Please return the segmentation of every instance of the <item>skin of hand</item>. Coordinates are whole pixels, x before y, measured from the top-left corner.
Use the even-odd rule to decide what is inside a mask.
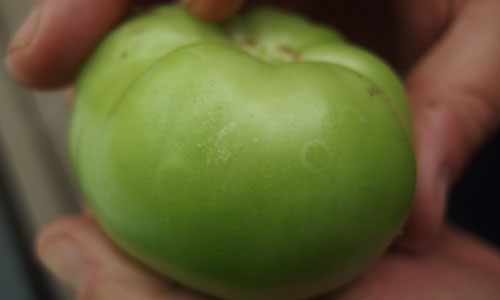
[[[394,59],[406,76],[405,84],[411,101],[414,123],[414,143],[418,166],[417,187],[413,209],[402,238],[363,276],[340,291],[323,298],[332,299],[500,299],[500,257],[497,250],[472,237],[443,224],[446,190],[460,172],[470,155],[498,126],[500,115],[500,20],[500,0],[470,0],[346,1],[276,1],[251,1],[272,4],[301,12],[322,21],[331,21],[350,36]],[[137,3],[127,0],[41,0],[35,7],[12,41],[8,51],[6,63],[11,76],[26,86],[41,89],[63,87],[69,83],[97,41],[129,13],[137,9]],[[80,299],[204,299],[208,297],[187,290],[154,274],[133,262],[109,242],[88,214],[66,217],[44,229],[37,242],[37,253],[46,266],[77,291]],[[242,0],[191,0],[183,2],[194,16],[209,20],[219,20],[233,14],[244,4]],[[359,16],[374,10],[386,13],[381,17],[359,23]],[[392,11],[395,19],[387,20],[387,11]],[[153,5],[155,1],[141,1],[141,5]]]
[[[360,278],[340,290],[315,299],[330,300],[382,300],[403,299],[407,300],[448,299],[458,300],[483,299],[498,299],[500,295],[500,261],[497,252],[469,235],[446,226],[440,233],[440,243],[427,253],[414,254],[397,250],[390,250]],[[37,246],[37,253],[44,263],[65,283],[77,292],[77,299],[84,300],[132,299],[155,300],[190,300],[213,299],[182,287],[144,268],[125,255],[111,243],[89,215],[76,215],[66,217],[48,226],[40,236]]]

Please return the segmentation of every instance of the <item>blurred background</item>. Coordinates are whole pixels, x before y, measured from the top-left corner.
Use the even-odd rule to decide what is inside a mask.
[[[47,299],[60,300],[73,299],[72,294],[53,280],[37,263],[33,255],[33,242],[36,235],[44,225],[62,215],[78,211],[81,198],[74,180],[68,159],[66,134],[69,109],[63,101],[61,92],[41,93],[28,90],[18,85],[6,75],[5,68],[0,68],[0,299],[15,300],[43,300]],[[496,135],[476,156],[468,166],[463,176],[451,190],[449,196],[448,219],[464,228],[475,232],[500,247],[500,190],[500,135]],[[32,5],[32,0],[0,0],[0,34],[1,58],[5,57],[5,52],[8,42]]]
[[[51,277],[44,273],[34,259],[32,247],[35,236],[44,225],[64,214],[77,211],[79,197],[68,160],[67,150],[66,131],[69,110],[62,100],[61,92],[42,93],[32,92],[14,83],[8,76],[2,63],[0,70],[0,299],[11,300],[65,300],[74,298],[69,292],[59,286]],[[8,42],[34,3],[30,0],[0,0],[0,51],[3,63]]]

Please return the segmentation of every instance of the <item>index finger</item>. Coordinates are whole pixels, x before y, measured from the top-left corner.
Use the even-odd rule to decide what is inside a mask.
[[[94,46],[104,34],[112,28],[125,14],[130,0],[42,0],[35,5],[32,11],[16,34],[9,47],[6,62],[8,70],[12,77],[24,85],[35,88],[43,89],[60,87],[71,82],[77,71]]]

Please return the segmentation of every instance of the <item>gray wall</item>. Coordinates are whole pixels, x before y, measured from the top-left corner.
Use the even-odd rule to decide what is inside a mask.
[[[72,172],[68,160],[66,134],[69,110],[62,100],[62,92],[58,91],[41,93],[30,91],[18,85],[10,79],[3,65],[0,71],[0,160],[8,187],[14,200],[12,206],[18,219],[22,220],[19,227],[30,248],[36,235],[44,225],[64,214],[77,211],[80,197],[72,176]],[[17,276],[21,276],[18,263],[14,260],[15,250],[12,246],[12,233],[7,232],[4,226],[5,210],[0,210],[0,228],[4,229],[0,234],[0,273],[0,299],[29,299],[29,290],[24,294],[8,294],[17,291],[23,293],[18,285],[11,282],[22,282]],[[0,0],[0,52],[3,62],[8,42],[32,5],[33,0]],[[53,280],[49,280],[49,288],[53,289],[60,299],[71,299],[70,294],[63,289]],[[7,201],[5,197],[0,196],[0,201]]]

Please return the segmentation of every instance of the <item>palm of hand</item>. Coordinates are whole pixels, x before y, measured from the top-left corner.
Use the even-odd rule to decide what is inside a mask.
[[[397,299],[413,300],[424,299],[452,299],[456,300],[477,299],[497,299],[500,295],[500,288],[498,284],[500,277],[500,261],[497,253],[485,245],[464,233],[448,228],[443,233],[438,243],[428,252],[421,254],[414,254],[391,250],[386,253],[371,270],[343,290],[328,297],[329,300],[358,300],[369,299],[374,300]]]
[[[485,299],[500,299],[500,260],[497,252],[485,244],[466,234],[448,227],[440,237],[439,241],[432,249],[420,254],[407,252],[394,248],[389,250],[371,269],[342,289],[318,298],[324,300],[361,300],[365,299],[376,300],[401,299],[409,300],[432,299],[452,299],[456,300]],[[87,267],[75,277],[74,267],[72,275],[62,279],[76,290],[80,299],[137,299],[152,300],[169,299],[198,300],[211,298],[183,287],[147,270],[125,255],[110,242],[91,217],[85,216],[72,216],[54,223],[45,230],[38,243],[39,256],[45,257],[46,244],[63,236],[67,230],[73,231],[74,243],[79,244],[83,250],[81,254]]]

